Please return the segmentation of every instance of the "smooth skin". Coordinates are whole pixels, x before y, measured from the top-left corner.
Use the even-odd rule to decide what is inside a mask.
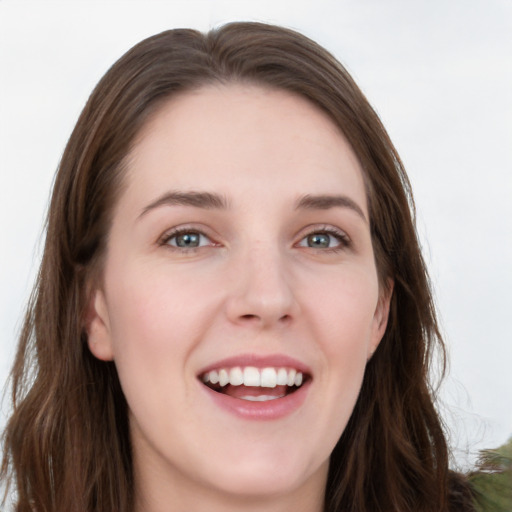
[[[125,186],[114,211],[101,283],[91,299],[88,329],[90,351],[101,360],[114,360],[128,402],[134,462],[136,510],[147,512],[322,511],[330,455],[350,417],[360,389],[366,365],[385,332],[391,292],[380,290],[370,234],[366,196],[361,166],[343,135],[328,117],[310,102],[289,92],[234,84],[205,87],[170,99],[144,126],[129,157]],[[291,356],[311,368],[311,385],[301,406],[281,419],[258,421],[238,417],[214,404],[198,377],[200,370],[222,359],[245,354]]]

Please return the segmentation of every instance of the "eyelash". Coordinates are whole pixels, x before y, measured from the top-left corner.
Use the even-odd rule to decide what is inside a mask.
[[[182,235],[191,234],[199,235],[200,237],[204,237],[211,241],[211,238],[202,231],[201,230],[187,227],[183,227],[179,228],[176,228],[171,231],[166,233],[159,241],[159,245],[164,246],[172,250],[190,253],[190,252],[194,252],[205,246],[191,247],[182,247],[171,245],[169,242],[173,239],[178,237]],[[210,244],[213,246],[218,245],[213,242]]]
[[[334,247],[320,248],[306,247],[322,253],[338,253],[347,249],[351,247],[352,244],[350,239],[346,233],[338,229],[334,228],[330,226],[323,226],[321,227],[315,227],[308,232],[300,238],[299,244],[304,240],[313,235],[327,235],[333,237],[340,244]],[[299,245],[301,247],[305,247],[300,245]]]
[[[323,226],[312,229],[303,235],[295,246],[308,248],[323,253],[337,253],[351,247],[351,239],[342,231],[329,226]],[[207,238],[211,242],[210,246],[219,245],[212,241],[210,237],[201,230],[187,227],[176,228],[162,236],[159,241],[159,245],[164,246],[172,250],[188,253],[192,253],[206,246],[202,245],[195,247],[181,247],[168,243],[173,239],[183,235],[192,234]],[[334,247],[318,248],[299,245],[305,240],[312,235],[327,235],[334,238],[340,244]]]

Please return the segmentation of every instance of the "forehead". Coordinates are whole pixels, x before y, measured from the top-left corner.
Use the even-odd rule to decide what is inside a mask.
[[[160,195],[168,189],[188,190],[205,189],[225,195],[249,194],[253,195],[262,190],[267,198],[313,194],[350,193],[361,205],[366,212],[366,202],[362,172],[358,159],[340,130],[324,112],[302,97],[290,92],[249,85],[232,84],[208,86],[176,96],[162,105],[141,130],[128,160],[128,192],[149,198]]]

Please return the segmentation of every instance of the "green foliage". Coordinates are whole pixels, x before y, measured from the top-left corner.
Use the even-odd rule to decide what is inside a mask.
[[[495,450],[485,450],[480,453],[480,458],[478,463],[477,470],[473,472],[469,475],[469,479],[473,488],[477,502],[477,512],[512,512],[512,437],[507,443]]]

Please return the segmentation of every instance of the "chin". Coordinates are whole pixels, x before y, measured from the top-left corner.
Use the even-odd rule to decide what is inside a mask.
[[[222,467],[210,474],[210,485],[227,493],[247,498],[261,498],[288,494],[306,484],[309,479],[315,478],[317,474],[326,476],[328,468],[328,461],[313,466],[309,460],[299,461],[292,457],[281,456],[275,454],[269,457],[248,457],[241,454],[234,463],[227,464],[225,460]]]

